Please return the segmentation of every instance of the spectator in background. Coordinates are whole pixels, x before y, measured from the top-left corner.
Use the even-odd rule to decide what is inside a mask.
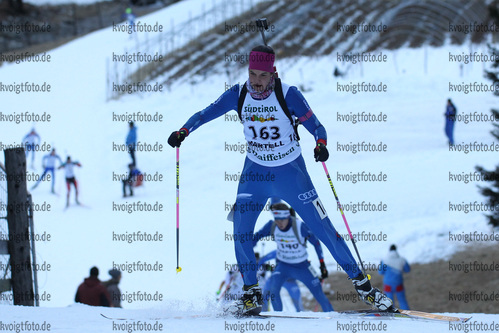
[[[453,135],[454,125],[456,118],[457,110],[453,103],[452,103],[451,99],[448,99],[445,115],[446,122],[445,126],[445,130],[446,136],[447,136],[449,141],[449,145],[454,145],[454,140]]]
[[[103,282],[103,284],[106,288],[110,296],[111,302],[111,306],[113,307],[117,307],[121,308],[121,292],[118,286],[119,283],[121,279],[122,275],[120,271],[116,269],[109,270],[108,274],[112,277],[110,280]]]
[[[335,68],[333,72],[333,76],[336,77],[343,77],[344,75],[344,73],[340,72],[337,66],[335,66]]]
[[[90,276],[84,279],[84,281],[78,288],[75,297],[75,302],[89,305],[94,306],[102,306],[107,307],[111,306],[111,303],[109,293],[105,287],[98,278],[99,272],[98,268],[94,266],[90,270]]]
[[[130,33],[130,38],[133,32],[134,20],[137,17],[132,13],[132,9],[131,8],[127,8],[125,12],[126,13],[122,15],[122,18],[125,18],[127,21],[129,28],[132,33]]]
[[[407,273],[411,270],[407,260],[399,255],[396,249],[396,245],[391,245],[388,255],[382,260],[379,270],[379,274],[384,275],[383,284],[384,282],[384,291],[387,297],[395,301],[394,294],[395,292],[399,303],[399,308],[405,310],[410,310],[405,296],[405,291],[403,283],[403,272]]]
[[[133,196],[133,192],[132,188],[140,186],[142,182],[143,178],[143,176],[139,170],[138,170],[132,163],[128,165],[129,169],[129,173],[127,179],[122,179],[123,185],[123,197],[127,197],[126,192],[126,187],[129,187],[130,197]]]
[[[136,127],[135,127],[133,122],[132,121],[128,124],[130,129],[126,139],[126,144],[128,147],[128,149],[132,159],[132,163],[137,166],[135,157],[136,137]]]

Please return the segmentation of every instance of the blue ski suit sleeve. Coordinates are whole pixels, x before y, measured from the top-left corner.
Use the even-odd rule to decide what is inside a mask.
[[[202,125],[208,122],[217,118],[231,110],[237,110],[238,105],[239,91],[239,84],[236,84],[220,96],[215,102],[211,104],[203,110],[196,113],[192,116],[189,119],[182,128],[186,128],[188,130],[189,134],[194,131]]]
[[[386,271],[386,267],[384,265],[383,261],[381,261],[378,272],[380,275],[384,275]]]
[[[306,238],[308,237],[309,242],[314,246],[319,259],[319,260],[324,259],[323,250],[322,252],[322,247],[319,240],[310,230],[304,223],[301,224],[301,229],[300,231],[302,236]]]
[[[262,271],[263,269],[263,267],[266,262],[276,258],[276,250],[269,252],[268,254],[261,258],[258,262],[258,266],[257,271]]]
[[[276,258],[276,250],[270,252],[259,260],[259,264],[261,265],[267,262],[268,261]]]
[[[273,221],[271,220],[266,224],[265,223],[264,227],[254,234],[253,241],[253,247],[256,246],[257,242],[264,237],[272,235],[271,234],[271,228]]]
[[[403,271],[407,273],[410,272],[410,266],[406,260],[403,270],[405,270]]]
[[[311,109],[306,100],[299,90],[295,87],[291,86],[288,91],[285,98],[290,113],[294,115],[299,118],[305,116]],[[327,142],[327,134],[325,129],[318,119],[314,113],[309,118],[301,123],[314,137],[316,141],[322,139]]]

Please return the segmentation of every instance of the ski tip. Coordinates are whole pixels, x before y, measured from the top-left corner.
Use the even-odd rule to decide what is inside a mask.
[[[182,268],[181,267],[177,267],[176,269],[176,273],[177,273],[181,272]]]
[[[100,314],[101,316],[107,319],[112,319],[112,318],[105,315],[101,313]]]

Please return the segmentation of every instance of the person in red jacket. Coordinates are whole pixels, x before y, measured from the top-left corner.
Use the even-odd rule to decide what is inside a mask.
[[[78,286],[77,292],[75,296],[75,302],[89,305],[94,306],[101,306],[110,307],[110,296],[105,286],[101,282],[98,278],[99,272],[98,268],[94,266],[90,270],[90,276],[87,278],[85,278],[83,283]]]

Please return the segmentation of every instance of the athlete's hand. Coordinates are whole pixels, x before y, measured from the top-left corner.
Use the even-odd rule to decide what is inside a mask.
[[[168,144],[173,147],[180,147],[182,140],[183,142],[188,133],[187,134],[187,130],[182,128],[178,131],[172,132],[168,140]]]
[[[328,160],[329,154],[325,144],[321,143],[317,143],[317,145],[314,150],[314,155],[316,163],[317,162],[324,162]]]
[[[322,261],[320,262],[320,266],[321,276],[322,280],[326,279],[328,276],[328,272],[325,264],[324,261]]]

